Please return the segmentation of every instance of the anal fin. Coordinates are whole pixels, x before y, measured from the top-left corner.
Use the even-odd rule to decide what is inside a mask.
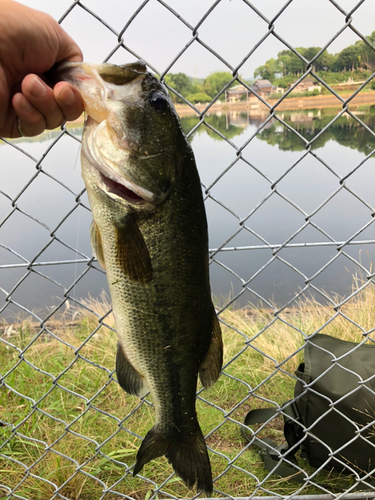
[[[130,362],[124,353],[119,341],[117,345],[116,366],[116,373],[119,384],[127,393],[141,397],[145,396],[148,391],[147,384]]]
[[[223,361],[223,345],[221,328],[213,304],[212,306],[212,339],[206,355],[199,368],[199,377],[202,384],[206,389],[212,386],[216,381],[220,375]]]

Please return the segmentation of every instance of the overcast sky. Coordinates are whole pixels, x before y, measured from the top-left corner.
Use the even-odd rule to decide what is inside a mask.
[[[199,39],[217,53],[233,68],[237,67],[258,42],[268,33],[268,22],[251,9],[244,0],[221,0],[197,30]],[[123,36],[124,44],[162,74],[186,45],[192,40],[192,31],[156,0],[149,1],[126,30]],[[328,0],[294,0],[274,23],[275,33],[293,47],[325,46],[345,24],[345,14],[341,12]],[[77,4],[62,22],[64,28],[82,48],[85,60],[89,62],[103,62],[117,45],[117,36]],[[195,40],[168,72],[183,72],[191,76],[202,78],[215,71],[227,71],[229,67]],[[81,4],[91,10],[116,32],[120,32],[144,0],[81,0]],[[244,78],[251,78],[256,68],[286,48],[272,33],[255,51],[239,71]],[[214,0],[163,0],[194,28],[210,7],[214,4]],[[365,36],[375,31],[375,0],[366,0],[352,15],[352,25]],[[23,4],[49,13],[58,21],[74,2],[70,0],[21,0]],[[251,0],[250,3],[270,21],[286,5],[286,0]],[[360,38],[348,27],[328,48],[329,53],[337,53]],[[110,62],[121,64],[135,60],[131,53],[121,48],[110,58]],[[349,12],[358,4],[358,0],[334,0],[345,12]]]

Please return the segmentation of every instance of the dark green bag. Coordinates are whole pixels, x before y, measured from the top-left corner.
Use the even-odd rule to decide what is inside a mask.
[[[337,339],[323,334],[317,334],[307,342],[304,351],[304,362],[298,367],[296,374],[299,379],[296,383],[293,400],[283,404],[282,411],[284,418],[284,434],[288,444],[278,447],[270,440],[260,440],[254,443],[263,448],[262,453],[267,468],[284,477],[297,473],[292,468],[280,463],[280,453],[291,462],[295,462],[295,454],[301,447],[301,453],[314,468],[322,466],[349,473],[357,473],[361,475],[371,472],[375,467],[375,345],[362,345]],[[245,425],[265,422],[281,411],[272,409],[250,410],[245,419]],[[304,474],[300,473],[293,479],[302,480]]]

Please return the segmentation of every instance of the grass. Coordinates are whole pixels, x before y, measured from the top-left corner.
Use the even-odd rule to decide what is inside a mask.
[[[62,320],[46,323],[43,329],[29,321],[5,325],[0,344],[0,367],[3,383],[0,392],[0,436],[0,484],[15,490],[16,494],[31,500],[52,498],[57,486],[61,494],[72,500],[93,500],[101,498],[104,489],[106,500],[118,499],[118,492],[137,499],[156,498],[153,494],[156,487],[161,485],[164,493],[187,499],[194,494],[175,476],[171,477],[172,469],[164,457],[145,465],[142,477],[133,478],[131,469],[142,438],[153,424],[153,404],[147,397],[143,400],[125,394],[119,387],[113,374],[117,339],[113,331],[114,321],[111,315],[105,317],[101,326],[97,320],[109,311],[108,299],[104,296],[99,300],[89,300],[86,308],[69,312]],[[272,476],[259,486],[268,474],[255,447],[248,448],[239,426],[249,409],[270,406],[269,400],[280,404],[292,397],[295,380],[291,377],[302,358],[303,334],[310,335],[325,326],[323,332],[347,340],[358,341],[374,327],[375,293],[371,284],[362,290],[336,312],[330,307],[319,304],[313,299],[306,299],[295,307],[275,316],[272,311],[250,307],[240,310],[225,310],[222,314],[225,355],[224,373],[214,387],[200,393],[197,403],[198,416],[209,445],[215,489],[234,496],[277,494],[282,495],[290,494],[301,488],[298,484]],[[331,491],[351,486],[351,478],[322,471],[314,480]],[[280,443],[284,441],[281,422],[276,420],[263,431],[262,437],[270,437]],[[303,494],[322,493],[316,485],[305,485]],[[6,498],[7,490],[0,487],[0,498]],[[167,497],[160,491],[157,498]],[[310,474],[314,469],[305,468]]]

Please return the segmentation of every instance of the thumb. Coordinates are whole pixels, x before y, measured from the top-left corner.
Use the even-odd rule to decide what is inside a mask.
[[[8,84],[6,76],[3,68],[0,63],[0,131],[4,125],[7,116],[9,104],[10,93]]]
[[[83,62],[83,55],[81,50],[74,40],[66,33],[60,25],[56,22],[54,26],[55,31],[58,38],[59,44],[58,50],[55,62],[66,61]]]

